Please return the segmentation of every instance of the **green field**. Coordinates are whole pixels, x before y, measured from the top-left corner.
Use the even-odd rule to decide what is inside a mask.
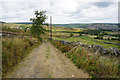
[[[54,39],[62,40],[71,41],[69,42],[74,41],[79,41],[85,44],[90,44],[90,45],[94,44],[103,46],[104,48],[108,48],[113,47],[119,49],[120,49],[120,47],[118,45],[114,45],[115,42],[116,44],[120,42],[116,41],[114,41],[102,40],[94,39],[87,36],[79,36],[81,37],[77,37],[63,38],[57,38],[55,37]],[[106,44],[103,42],[114,43],[112,44]]]

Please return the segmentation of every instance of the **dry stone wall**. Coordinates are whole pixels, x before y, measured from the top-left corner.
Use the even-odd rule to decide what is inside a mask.
[[[71,45],[70,46],[74,47],[79,45],[80,46],[88,49],[92,49],[93,51],[98,53],[102,55],[109,55],[113,56],[120,57],[120,50],[116,49],[117,48],[112,48],[112,47],[108,49],[105,48],[99,45],[92,45],[84,44],[78,41],[76,42],[69,42],[64,40],[53,40],[53,42],[59,42],[57,41],[61,42],[59,43],[65,46]]]

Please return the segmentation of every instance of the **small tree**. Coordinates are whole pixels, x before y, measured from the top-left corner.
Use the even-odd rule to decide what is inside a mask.
[[[71,32],[70,37],[73,37],[75,35],[72,33]]]
[[[29,20],[33,22],[31,29],[30,27],[31,34],[38,38],[40,40],[42,40],[40,36],[40,35],[44,33],[45,29],[41,26],[44,24],[45,24],[45,19],[46,21],[47,17],[45,13],[46,13],[46,11],[42,11],[38,12],[40,11],[35,11],[35,18],[32,18]]]
[[[82,33],[79,33],[79,36],[82,36]]]

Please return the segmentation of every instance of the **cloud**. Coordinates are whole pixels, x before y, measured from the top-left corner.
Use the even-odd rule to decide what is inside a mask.
[[[4,1],[0,1],[0,20],[8,22],[16,22],[29,21],[30,18],[34,17],[34,11],[37,10],[43,10],[47,11],[48,18],[47,22],[49,22],[49,16],[52,16],[53,18],[53,23],[78,23],[83,22],[81,23],[90,22],[109,22],[117,22],[117,16],[118,18],[117,11],[118,13],[117,8],[118,6],[116,0],[111,0],[111,2],[104,2],[109,0],[93,0],[91,3],[91,0],[86,0],[90,2],[88,2],[81,0],[36,0],[38,1],[32,0],[12,0],[10,3],[10,0],[2,0]],[[103,2],[99,2],[102,1],[104,1]],[[92,2],[95,1],[97,2]],[[115,2],[112,2],[113,1]]]
[[[101,8],[108,7],[114,3],[112,2],[94,2],[93,4],[98,7]]]

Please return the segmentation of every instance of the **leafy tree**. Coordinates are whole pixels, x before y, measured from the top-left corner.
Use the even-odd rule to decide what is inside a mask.
[[[110,40],[110,38],[107,39]]]
[[[45,29],[41,26],[45,24],[45,19],[46,21],[47,17],[45,13],[46,13],[46,11],[42,11],[38,12],[40,11],[35,11],[35,18],[32,18],[29,20],[33,22],[31,29],[30,27],[31,34],[38,38],[40,40],[42,40],[40,36],[40,35],[44,33]]]
[[[24,31],[25,33],[27,30],[27,28],[25,28]]]
[[[119,42],[120,40],[120,35],[118,38]]]
[[[79,36],[82,36],[82,33],[79,33]]]
[[[71,32],[70,37],[73,37],[75,35],[72,33]]]

